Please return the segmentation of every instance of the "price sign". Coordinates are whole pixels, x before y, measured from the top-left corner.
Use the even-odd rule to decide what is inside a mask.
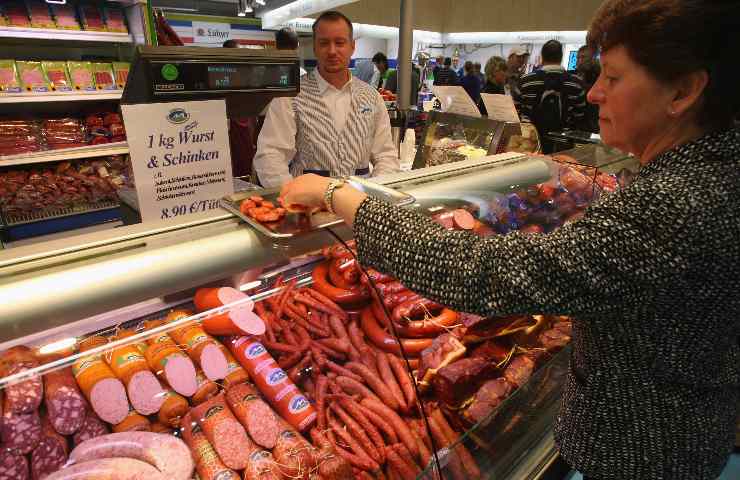
[[[142,222],[148,222],[178,218],[219,208],[219,198],[233,193],[233,185],[225,101],[221,100],[131,105],[122,105],[122,111],[126,127]]]
[[[481,114],[477,106],[463,88],[459,86],[434,86],[432,90],[435,96],[439,98],[443,112],[457,114],[471,117],[480,118]]]

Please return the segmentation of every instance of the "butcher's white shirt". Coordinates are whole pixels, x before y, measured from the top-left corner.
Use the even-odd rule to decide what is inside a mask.
[[[272,100],[268,108],[266,118],[258,140],[257,149],[253,164],[261,184],[266,188],[278,187],[292,179],[289,169],[289,164],[297,154],[295,146],[296,126],[291,97],[280,97]],[[374,139],[369,162],[373,167],[373,176],[400,171],[398,150],[394,145],[391,134],[390,120],[382,97],[378,94],[376,98]],[[350,111],[353,84],[360,81],[352,77],[340,90],[330,84],[316,71],[316,76],[321,97],[326,105],[338,132],[342,131]]]

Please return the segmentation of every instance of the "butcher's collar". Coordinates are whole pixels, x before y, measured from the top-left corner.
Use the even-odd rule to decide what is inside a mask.
[[[341,89],[338,89],[331,84],[326,80],[322,76],[318,68],[315,70],[316,76],[318,89],[320,94],[326,93],[327,89],[331,88],[337,91],[344,91],[348,89],[351,91],[353,81],[353,77],[352,73],[348,70],[349,75],[349,79],[344,85]]]

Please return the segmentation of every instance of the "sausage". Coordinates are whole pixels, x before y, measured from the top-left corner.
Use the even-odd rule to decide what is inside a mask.
[[[461,462],[463,467],[471,478],[479,478],[481,473],[475,460],[463,444],[459,443],[454,449],[454,450]],[[435,409],[431,414],[432,418],[440,428],[443,433],[448,440],[448,444],[452,444],[456,442],[458,438],[458,434],[451,427],[444,416],[441,410]]]
[[[316,469],[317,463],[316,452],[312,445],[306,441],[303,437],[292,429],[289,428],[282,431],[278,436],[278,440],[276,445],[272,452],[273,457],[281,472],[286,478],[295,479],[308,479],[310,472]]]
[[[412,454],[414,458],[418,458],[419,452],[416,442],[409,428],[403,420],[391,409],[384,404],[376,400],[369,398],[363,398],[360,405],[362,405],[388,421],[391,425],[401,441]]]
[[[7,449],[0,449],[0,480],[29,480],[29,467],[27,458],[24,456]]]
[[[314,289],[309,287],[306,288],[301,291],[312,297],[326,306],[332,309],[340,318],[345,319],[347,314],[340,306],[325,295]]]
[[[416,480],[416,473],[412,467],[402,459],[398,452],[399,445],[386,446],[386,453],[389,466],[393,468],[399,475],[402,480]]]
[[[459,316],[455,311],[443,307],[436,303],[424,298],[414,299],[413,298],[397,305],[393,310],[392,317],[396,325],[396,329],[399,335],[418,337],[424,337],[433,336],[437,334],[450,329],[458,322]],[[415,321],[409,320],[414,316],[421,314],[425,314],[437,309],[441,309],[440,313],[433,317]],[[383,311],[377,305],[373,305],[375,316],[381,315],[381,320],[385,316]]]
[[[104,459],[115,457],[126,457],[135,459],[153,466],[166,478],[176,480],[189,480],[194,470],[194,463],[187,445],[181,440],[173,436],[149,432],[125,432],[123,433],[113,433],[86,441],[76,447],[70,454],[69,460],[71,464],[93,461],[98,462]]]
[[[14,413],[31,413],[39,407],[43,398],[43,384],[41,378],[36,375],[28,379],[8,385],[4,388],[5,398],[5,408],[9,409]],[[7,350],[0,355],[0,378],[30,370],[40,365],[29,348],[24,346],[16,346]]]
[[[409,290],[405,291],[384,296],[383,301],[384,305],[391,311],[398,305],[406,301],[413,299],[418,299],[423,298],[418,294]],[[378,311],[376,310],[376,316]],[[384,316],[380,317],[384,319]]]
[[[457,209],[452,212],[454,225],[458,228],[464,230],[472,230],[475,224],[475,219],[471,213],[464,209]]]
[[[150,431],[154,433],[160,433],[164,434],[173,435],[174,433],[174,429],[158,421],[151,424],[151,426]]]
[[[319,300],[314,296],[308,294],[304,295],[297,291],[294,296],[295,302],[298,302],[298,306],[302,304],[329,315],[336,315],[343,319],[347,319],[347,314],[342,309],[338,309],[333,306],[337,304],[327,304]]]
[[[226,391],[226,401],[236,417],[246,429],[253,441],[261,447],[271,450],[275,447],[281,430],[281,421],[270,407],[262,400],[253,384],[241,384],[232,387]]]
[[[380,352],[376,356],[376,363],[379,375],[384,385],[388,386],[388,389],[399,406],[401,411],[407,412],[411,406],[407,404],[399,383],[395,377],[390,365],[388,357],[391,354]]]
[[[407,369],[405,367],[402,359],[395,355],[390,353],[385,353],[386,357],[393,372],[402,390],[408,409],[412,410],[416,404],[416,392],[414,386],[414,379]]]
[[[334,382],[346,393],[350,395],[359,395],[365,398],[372,398],[380,401],[380,399],[369,389],[361,383],[351,378],[343,376],[337,376]]]
[[[340,419],[345,425],[354,438],[359,441],[361,448],[372,457],[372,459],[380,464],[385,463],[385,457],[382,444],[378,449],[378,445],[372,441],[362,426],[337,403],[332,403],[331,407]]]
[[[376,346],[384,351],[400,355],[400,349],[398,341],[391,335],[383,330],[373,312],[371,307],[367,307],[362,311],[361,318],[361,326],[363,331],[372,342]],[[401,341],[406,355],[412,357],[418,357],[422,351],[432,345],[433,339],[406,339],[402,338]]]
[[[298,431],[307,430],[316,419],[317,415],[315,409],[269,354],[263,345],[252,337],[229,337],[226,342],[227,346],[247,371],[259,390],[279,415]]]
[[[190,407],[186,399],[172,390],[168,390],[165,394],[165,399],[158,413],[158,417],[159,422],[171,428],[179,426],[181,418],[188,413]]]
[[[194,405],[198,405],[214,396],[218,393],[219,389],[218,385],[217,385],[206,377],[202,370],[198,369],[196,371],[196,392],[192,395],[191,400]]]
[[[144,415],[156,413],[160,409],[164,399],[164,390],[154,374],[149,369],[148,363],[138,347],[133,344],[125,344],[107,351],[104,357],[114,373],[124,384],[128,393],[128,397],[135,410]],[[124,331],[113,337],[111,341],[119,341],[134,333],[130,331]]]
[[[313,289],[327,297],[332,301],[339,304],[350,304],[364,301],[369,298],[369,294],[366,289],[358,288],[353,288],[352,290],[339,288],[331,284],[328,278],[330,269],[327,261],[316,266],[312,273],[313,283]]]
[[[346,367],[358,375],[360,375],[364,380],[384,403],[394,410],[398,410],[400,406],[395,396],[391,392],[389,388],[384,382],[376,373],[371,371],[368,367],[362,364],[354,362],[347,362]]]
[[[398,436],[392,426],[384,419],[373,411],[362,405],[358,404],[359,409],[364,416],[380,431],[384,434],[389,443],[398,443]]]
[[[61,368],[47,373],[43,376],[45,405],[48,411],[51,424],[56,432],[63,435],[71,435],[78,431],[85,421],[87,404],[75,381],[71,368]]]
[[[284,478],[271,453],[265,450],[255,450],[249,457],[249,461],[244,473],[244,480],[281,480]]]
[[[206,437],[198,423],[193,421],[190,412],[183,417],[181,427],[182,438],[189,447],[195,461],[197,474],[201,480],[239,480],[239,476],[232,470],[225,466]]]
[[[63,467],[67,461],[68,455],[68,448],[67,439],[55,431],[48,416],[44,415],[42,418],[42,438],[31,454],[31,465],[32,479],[39,480],[57,471]]]
[[[151,427],[151,422],[145,417],[141,415],[132,409],[122,422],[113,426],[112,429],[115,433],[139,431],[150,431]]]
[[[144,354],[150,369],[178,393],[188,397],[194,395],[197,388],[195,367],[192,360],[184,353],[178,347],[172,339],[165,331],[146,339],[146,347]],[[161,320],[143,322],[146,330],[161,326],[165,323]]]
[[[321,479],[342,480],[353,480],[355,477],[350,464],[340,456],[335,453],[329,442],[324,446],[322,446],[317,456],[318,472]]]
[[[464,480],[468,478],[465,472],[460,459],[458,455],[454,454],[454,452],[448,452],[447,456],[448,460],[447,464],[452,472],[452,476],[454,480]],[[447,447],[450,443],[439,425],[434,418],[428,418],[430,429],[435,442],[441,447]]]
[[[30,453],[40,441],[42,434],[42,429],[40,417],[37,411],[33,411],[29,413],[16,413],[9,408],[7,396],[4,401],[4,405],[2,421],[0,425],[0,430],[3,448],[7,448],[22,454]]]
[[[76,446],[85,441],[100,436],[105,435],[109,433],[108,427],[102,422],[92,410],[87,410],[85,419],[81,428],[73,435],[73,445]]]
[[[202,320],[203,330],[212,335],[261,335],[265,333],[265,325],[261,318],[253,313],[254,303],[248,296],[240,291],[230,287],[220,288],[202,288],[197,290],[193,300],[197,311],[202,312],[238,303],[230,307],[228,311],[215,315],[210,315]]]
[[[45,480],[164,480],[169,480],[170,477],[165,476],[156,468],[149,464],[142,461],[131,458],[104,458],[96,460],[84,462],[76,465],[72,465],[48,476]]]
[[[333,418],[329,418],[328,422],[331,429],[343,442],[345,444],[349,446],[354,453],[345,458],[354,466],[362,470],[375,471],[379,469],[379,466],[377,462],[371,458],[358,442],[355,437],[342,427],[337,420]],[[337,446],[337,451],[341,452],[340,447]]]
[[[235,470],[241,470],[247,466],[249,454],[255,448],[242,425],[238,421],[225,402],[223,393],[191,409],[192,417],[200,426],[208,439],[226,466]]]
[[[204,372],[210,380],[219,380],[226,377],[228,369],[228,362],[213,338],[205,332],[201,326],[197,322],[192,322],[169,332],[174,341],[184,348],[190,357]],[[173,322],[184,317],[189,317],[193,315],[190,311],[179,310],[170,313],[167,317],[167,322]]]
[[[227,374],[223,381],[223,385],[225,389],[229,388],[236,385],[247,382],[250,380],[249,376],[245,369],[241,366],[228,349],[222,343],[218,342],[219,347],[223,353],[227,360]]]
[[[109,366],[103,359],[101,353],[81,358],[72,365],[72,372],[81,390],[88,400],[96,414],[103,420],[111,424],[118,424],[128,415],[129,405],[124,385],[115,375]],[[104,337],[95,336],[85,340],[78,346],[81,352],[88,350],[107,343]]]

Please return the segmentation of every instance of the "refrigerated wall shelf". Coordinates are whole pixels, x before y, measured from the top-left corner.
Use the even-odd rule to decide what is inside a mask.
[[[88,31],[78,30],[48,29],[5,26],[0,28],[0,39],[17,39],[44,40],[58,42],[91,42],[114,43],[133,43],[133,37],[128,33]]]
[[[92,92],[63,92],[41,93],[8,93],[0,94],[0,104],[33,103],[66,102],[93,101],[120,100],[122,94],[122,90],[103,92],[96,91]]]
[[[28,153],[9,156],[0,156],[0,167],[14,166],[34,164],[97,157],[113,155],[129,154],[128,142],[117,142],[107,144],[93,145],[69,149],[51,150]]]

